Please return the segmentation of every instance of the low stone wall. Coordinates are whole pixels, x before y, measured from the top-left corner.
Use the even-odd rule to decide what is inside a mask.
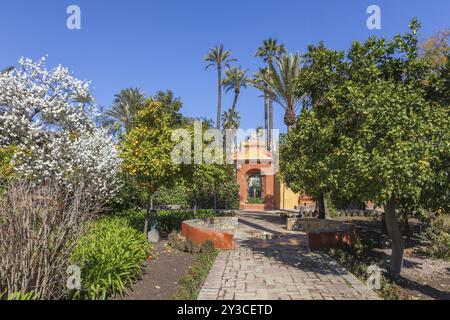
[[[296,218],[300,217],[300,215],[299,210],[282,210],[277,213],[282,217],[285,218]],[[317,211],[311,210],[305,210],[304,215],[305,218],[314,218],[319,216],[319,214]]]
[[[213,242],[216,248],[229,250],[234,248],[234,231],[238,226],[238,217],[217,217],[203,220],[200,219],[183,221],[181,234],[187,239],[198,245],[201,245],[207,241]]]
[[[380,217],[383,215],[383,211],[381,210],[340,210],[336,212],[336,216],[341,217]]]
[[[286,228],[290,231],[304,231],[307,235],[308,246],[310,250],[315,250],[347,246],[352,245],[357,238],[355,226],[353,224],[344,222],[330,220],[314,219],[288,218]]]
[[[334,213],[333,217],[334,216],[339,217],[381,217],[384,211],[374,210],[339,210]],[[281,217],[290,218],[299,217],[300,215],[299,210],[281,210],[279,213]],[[319,212],[312,210],[305,210],[304,214],[305,218],[314,218],[319,216]]]

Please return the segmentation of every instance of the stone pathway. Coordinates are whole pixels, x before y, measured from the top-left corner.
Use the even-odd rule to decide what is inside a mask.
[[[305,244],[305,234],[300,232],[289,232],[283,229],[283,219],[274,214],[262,213],[239,212],[239,229],[235,232],[236,246],[234,250],[220,252],[212,269],[199,295],[198,300],[354,300],[379,299],[377,295],[364,284],[326,255],[307,250]]]

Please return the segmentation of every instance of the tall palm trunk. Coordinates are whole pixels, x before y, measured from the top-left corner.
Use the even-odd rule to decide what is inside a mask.
[[[221,128],[221,124],[222,104],[222,77],[221,68],[220,66],[216,69],[218,69],[218,98],[217,117],[216,127],[219,131]]]
[[[270,150],[271,152],[273,148],[272,141],[273,121],[273,100],[270,96],[269,99],[269,141]],[[273,64],[273,60],[272,57],[269,57],[268,60],[269,69],[268,69],[270,74],[270,66],[274,65]],[[268,93],[271,94],[272,94],[272,92]]]
[[[289,106],[286,110],[285,114],[284,121],[287,127],[288,131],[289,132],[291,128],[295,125],[296,121],[296,115],[295,111],[293,107]]]
[[[235,91],[235,94],[232,105],[230,112],[230,114],[232,118],[233,120],[234,118],[235,112],[238,99],[240,93],[239,91]]]
[[[269,99],[269,133],[268,131],[269,139],[269,143],[270,151],[272,151],[273,147],[272,142],[273,144],[272,137],[272,133],[274,124],[273,121],[273,100],[271,99]]]
[[[269,134],[269,113],[267,93],[265,91],[264,93],[264,106],[265,124],[266,143],[266,149],[270,149],[269,143],[270,139]]]

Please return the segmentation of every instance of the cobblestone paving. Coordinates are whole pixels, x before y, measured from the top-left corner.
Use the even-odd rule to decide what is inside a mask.
[[[237,241],[235,250],[220,252],[212,269],[199,295],[198,300],[349,300],[378,299],[377,295],[364,284],[326,255],[320,253],[308,251],[305,247],[305,235],[300,232],[288,232],[284,230],[281,218],[270,214],[240,212],[240,226],[235,235]]]

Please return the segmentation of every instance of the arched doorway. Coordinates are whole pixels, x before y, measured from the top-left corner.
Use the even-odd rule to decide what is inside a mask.
[[[260,170],[253,170],[247,173],[247,203],[252,204],[264,204],[265,189],[264,176],[262,175]]]

